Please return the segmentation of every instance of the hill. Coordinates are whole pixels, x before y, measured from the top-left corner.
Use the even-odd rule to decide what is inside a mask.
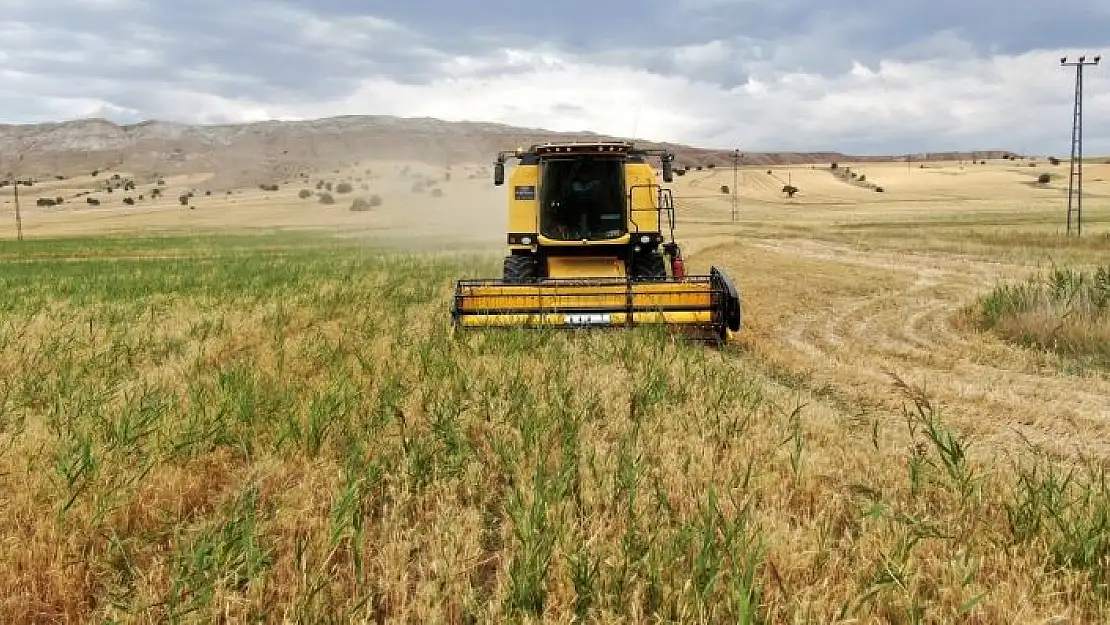
[[[436,119],[383,116],[345,116],[301,121],[273,121],[218,125],[189,125],[157,120],[122,126],[104,119],[88,119],[29,125],[0,125],[0,174],[40,177],[83,174],[95,169],[124,169],[149,182],[162,176],[219,171],[213,186],[227,188],[286,179],[312,169],[350,166],[365,160],[408,160],[439,164],[488,161],[499,150],[549,140],[621,138],[589,132],[570,133],[481,122],[450,122]],[[827,151],[823,152],[744,152],[743,164],[775,165],[830,162],[885,162],[903,160],[903,155],[850,155]],[[731,161],[731,151],[639,140],[640,145],[673,149],[680,166],[728,165]],[[972,158],[970,152],[929,153],[928,160],[964,160]],[[996,150],[974,153],[981,158],[1000,158],[1009,152]]]

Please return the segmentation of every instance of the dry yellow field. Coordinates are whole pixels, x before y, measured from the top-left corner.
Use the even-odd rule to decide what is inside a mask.
[[[694,271],[723,266],[743,291],[745,329],[721,350],[679,344],[657,335],[450,335],[446,310],[455,278],[497,272],[504,227],[503,192],[477,164],[443,169],[415,163],[373,162],[364,170],[329,172],[279,188],[205,192],[206,176],[166,180],[164,198],[125,207],[121,193],[98,193],[100,208],[69,197],[90,188],[91,178],[46,182],[22,192],[24,243],[16,244],[11,188],[0,190],[5,303],[0,331],[0,548],[0,621],[465,622],[882,622],[1071,623],[1104,621],[1110,614],[1109,374],[1047,353],[1017,347],[973,326],[964,311],[993,286],[1053,266],[1105,265],[1110,243],[1110,165],[1087,165],[1084,238],[1062,236],[1068,167],[1012,163],[844,164],[885,189],[881,194],[834,177],[827,163],[737,172],[739,219],[731,220],[731,169],[692,171],[676,179],[678,238]],[[206,235],[313,230],[339,239],[249,238],[207,244]],[[348,177],[356,189],[326,206],[297,192]],[[382,205],[364,213],[347,210],[352,197],[380,194]],[[443,197],[412,189],[419,176],[436,180]],[[36,208],[35,197],[67,197],[62,207]],[[1055,175],[1047,186],[1032,184],[1046,169]],[[780,191],[787,181],[801,190],[791,199]],[[176,199],[195,189],[191,209]]]

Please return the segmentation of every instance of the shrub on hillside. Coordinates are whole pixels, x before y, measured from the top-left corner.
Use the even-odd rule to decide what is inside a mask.
[[[1037,179],[1038,184],[1047,184],[1051,181],[1051,176],[1047,173],[1042,173]]]
[[[181,205],[186,206],[189,204],[190,197],[187,193],[183,195],[179,196],[179,201]]]
[[[383,201],[380,195],[375,194],[370,197],[369,202],[371,207],[377,207],[382,205]]]
[[[299,191],[298,196],[301,199],[307,199],[312,196],[312,192],[307,189],[303,189]]]
[[[1048,159],[1050,163],[1050,164],[1055,166],[1059,165],[1061,161],[1058,158],[1054,157],[1049,157]]]
[[[782,192],[788,195],[787,196],[792,198],[799,190],[797,187],[788,184],[783,187]]]
[[[876,186],[874,190],[879,193],[883,193],[884,192],[884,188],[880,186]]]
[[[369,201],[364,198],[359,197],[354,199],[351,204],[349,210],[357,212],[369,211],[371,208]]]
[[[727,194],[731,191],[728,185],[723,185],[721,186],[720,187],[720,192],[723,194]]]
[[[135,204],[135,200],[131,197],[126,197],[123,199],[123,203],[127,205],[133,205]]]
[[[320,204],[330,205],[335,204],[335,200],[333,196],[329,193],[325,192],[320,194],[318,200]]]
[[[342,182],[337,185],[335,189],[336,193],[343,194],[347,194],[352,192],[352,185],[346,182]]]
[[[443,193],[442,189],[438,188],[434,188],[431,192],[432,197],[443,197]]]

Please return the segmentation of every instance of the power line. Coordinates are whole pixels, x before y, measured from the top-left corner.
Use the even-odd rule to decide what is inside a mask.
[[[1101,56],[1096,56],[1089,62],[1085,56],[1081,56],[1075,61],[1068,62],[1067,57],[1061,57],[1061,66],[1076,67],[1075,96],[1073,114],[1073,120],[1067,215],[1067,232],[1070,236],[1072,229],[1072,215],[1075,214],[1077,236],[1082,234],[1082,103],[1083,83],[1083,69],[1087,66],[1099,65]]]

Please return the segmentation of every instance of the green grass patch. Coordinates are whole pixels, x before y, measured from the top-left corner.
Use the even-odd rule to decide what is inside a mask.
[[[978,320],[981,327],[996,331],[1002,336],[1022,345],[1050,350],[1067,357],[1087,359],[1104,366],[1110,363],[1110,265],[1087,270],[1058,268],[1033,276],[1021,283],[1000,285],[981,299],[978,305]]]

